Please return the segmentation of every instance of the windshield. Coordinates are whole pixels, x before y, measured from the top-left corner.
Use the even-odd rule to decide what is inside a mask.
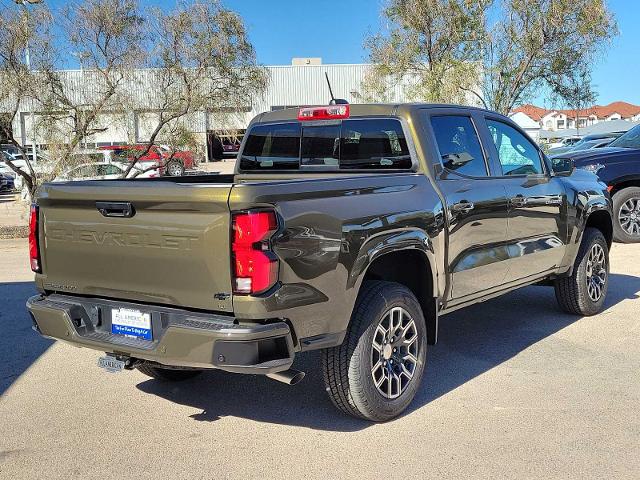
[[[585,138],[582,138],[582,139],[574,143],[571,147],[571,149],[574,149],[579,146],[584,144],[585,143],[589,141]],[[565,146],[564,148],[566,148]]]
[[[640,148],[640,125],[638,125],[633,128],[609,144],[610,147],[633,148]]]
[[[573,152],[578,151],[586,150],[590,149],[602,141],[600,140],[590,140],[588,141],[582,141],[576,144],[574,147],[569,150]]]

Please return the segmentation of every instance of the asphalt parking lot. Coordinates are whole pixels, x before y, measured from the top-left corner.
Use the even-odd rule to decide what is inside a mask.
[[[53,478],[401,478],[640,478],[640,300],[640,246],[615,245],[612,252],[611,283],[605,311],[596,317],[580,318],[559,313],[551,288],[531,287],[442,318],[440,342],[429,350],[426,378],[416,399],[405,416],[386,424],[374,425],[347,417],[335,410],[324,393],[316,353],[299,357],[296,367],[308,373],[304,381],[292,388],[265,378],[211,372],[181,384],[158,383],[137,372],[106,374],[95,365],[100,353],[46,340],[33,333],[23,303],[34,291],[28,269],[26,240],[0,240],[0,477],[8,479]]]

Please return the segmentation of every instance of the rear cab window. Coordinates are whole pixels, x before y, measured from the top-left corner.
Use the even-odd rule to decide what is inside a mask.
[[[341,168],[356,169],[411,169],[412,163],[405,136],[399,121],[394,119],[364,119],[362,120],[345,120],[342,125],[341,148],[341,159],[340,164]]]
[[[303,126],[300,166],[339,167],[340,159],[340,124],[333,125]]]
[[[301,127],[299,123],[291,122],[290,123],[270,124],[257,125],[252,128],[248,137],[241,156],[240,169],[245,170],[284,170],[297,169],[299,165]]]
[[[334,121],[306,123],[294,121],[281,123],[255,125],[249,132],[246,142],[240,157],[240,171],[297,170],[333,171],[350,170],[410,170],[413,165],[406,138],[400,121],[395,118],[360,118]]]

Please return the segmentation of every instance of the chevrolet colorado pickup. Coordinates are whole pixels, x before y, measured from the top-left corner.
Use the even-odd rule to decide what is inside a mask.
[[[41,187],[31,214],[30,258],[39,294],[27,300],[35,329],[43,335],[107,353],[98,363],[109,370],[136,369],[161,380],[182,380],[210,368],[240,373],[264,374],[287,383],[296,383],[305,375],[291,368],[295,354],[320,348],[325,387],[334,405],[348,414],[378,422],[398,416],[412,401],[424,375],[427,345],[437,342],[439,316],[533,283],[553,286],[561,309],[575,315],[593,315],[602,309],[607,291],[612,227],[611,201],[606,188],[593,173],[577,169],[566,159],[553,164],[514,122],[496,113],[470,107],[418,104],[386,105],[336,105],[263,113],[253,120],[241,146],[235,175],[49,183]]]

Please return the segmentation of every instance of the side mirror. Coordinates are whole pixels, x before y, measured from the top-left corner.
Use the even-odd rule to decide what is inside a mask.
[[[472,161],[473,157],[467,152],[463,152],[458,154],[451,153],[442,156],[444,166],[449,169],[454,170]]]
[[[575,168],[575,165],[573,160],[569,158],[556,157],[550,159],[551,161],[553,172],[556,176],[570,176],[573,172]]]

